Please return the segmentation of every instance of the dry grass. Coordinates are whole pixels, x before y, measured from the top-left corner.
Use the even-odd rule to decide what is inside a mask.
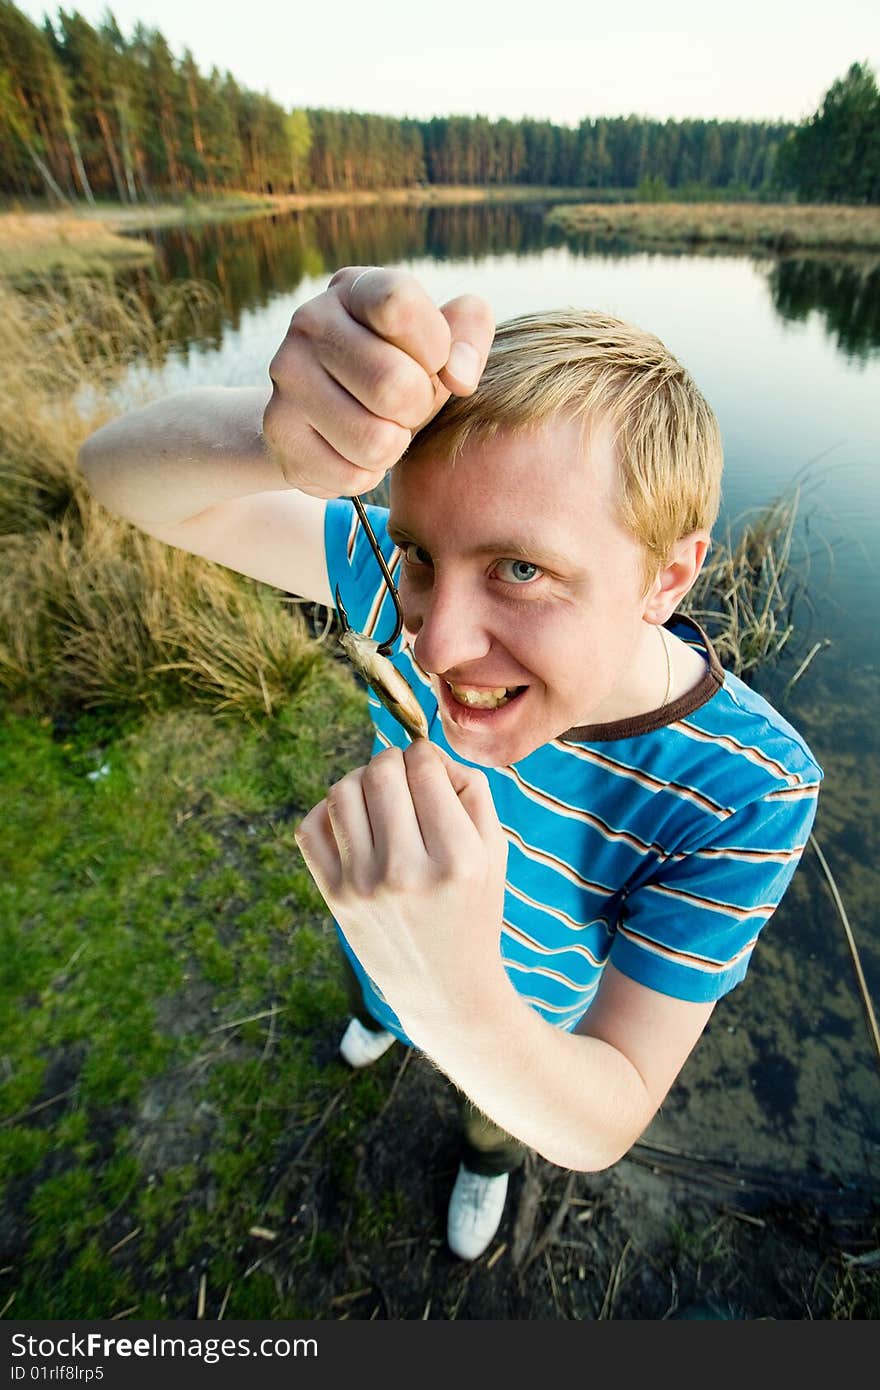
[[[79,446],[88,433],[109,416],[108,390],[128,361],[160,360],[183,315],[198,318],[205,292],[192,286],[161,294],[152,315],[140,300],[94,282],[68,282],[63,291],[46,287],[38,298],[7,291],[0,294],[0,366],[6,387],[0,409],[0,687],[20,710],[69,714],[86,707],[130,708],[192,697],[251,716],[276,712],[309,675],[320,657],[298,612],[290,612],[272,593],[221,568],[161,545],[105,511],[91,496],[75,465]]]
[[[86,217],[55,212],[35,213],[11,212],[0,215],[0,278],[15,283],[30,283],[44,276],[63,274],[85,275],[98,273],[107,266],[134,265],[152,261],[155,250],[149,243],[131,236],[120,235],[111,216]]]
[[[708,629],[723,665],[741,677],[775,662],[795,631],[793,612],[796,601],[805,592],[808,569],[806,559],[793,562],[793,548],[800,493],[798,489],[792,495],[774,503],[751,518],[745,517],[728,527],[724,537],[714,543],[707,562],[682,609]]]
[[[784,250],[798,247],[877,250],[880,246],[880,207],[865,207],[707,203],[585,204],[554,208],[547,214],[547,222],[570,234],[589,233],[604,237],[622,237],[645,242],[672,243],[710,242]]]

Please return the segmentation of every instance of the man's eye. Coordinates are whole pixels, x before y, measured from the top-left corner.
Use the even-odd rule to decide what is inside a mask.
[[[522,585],[530,582],[541,576],[542,572],[535,564],[522,560],[507,559],[499,561],[496,567],[496,575],[506,582]]]
[[[410,542],[403,546],[404,557],[407,564],[419,566],[430,566],[432,562],[429,553],[413,542]]]

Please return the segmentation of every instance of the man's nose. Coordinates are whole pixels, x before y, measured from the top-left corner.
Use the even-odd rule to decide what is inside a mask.
[[[436,577],[430,591],[417,593],[404,600],[406,627],[415,637],[413,650],[417,660],[424,670],[438,674],[458,669],[485,656],[491,645],[491,638],[487,630],[480,604],[470,589],[465,593],[462,585],[444,581]]]

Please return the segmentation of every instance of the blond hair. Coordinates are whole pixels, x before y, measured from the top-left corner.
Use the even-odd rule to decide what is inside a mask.
[[[453,461],[468,443],[487,441],[500,432],[524,432],[557,417],[583,419],[586,425],[606,420],[613,429],[620,479],[619,518],[645,548],[647,583],[668,560],[674,542],[696,530],[711,530],[718,513],[723,453],[716,417],[686,370],[657,337],[618,319],[595,312],[570,308],[519,316],[499,325],[478,390],[470,397],[453,397],[428,426],[416,436],[405,457],[440,451]]]

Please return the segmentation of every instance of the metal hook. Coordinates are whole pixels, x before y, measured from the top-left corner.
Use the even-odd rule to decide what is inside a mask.
[[[353,496],[352,501],[361,525],[380,568],[386,588],[393,602],[396,618],[394,630],[388,639],[378,646],[378,653],[387,657],[402,633],[404,618],[402,606],[396,586],[385,558],[373,531],[363,504],[358,496]],[[351,630],[346,611],[342,602],[338,585],[335,594],[336,606],[343,632]]]

